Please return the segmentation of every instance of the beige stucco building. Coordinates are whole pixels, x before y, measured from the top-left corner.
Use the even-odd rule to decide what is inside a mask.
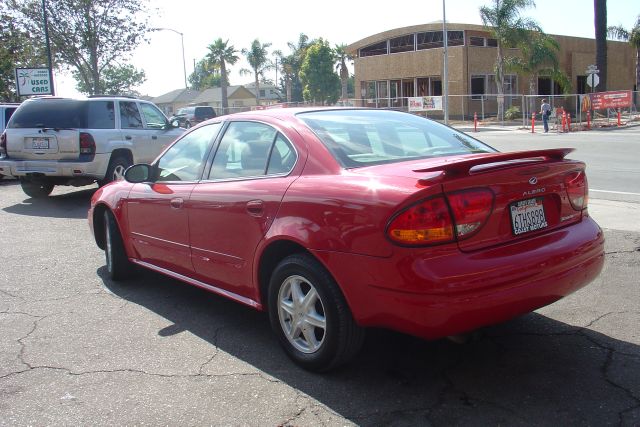
[[[356,97],[362,99],[361,105],[384,107],[407,107],[407,97],[442,96],[443,66],[443,33],[442,22],[394,29],[370,36],[348,46],[347,51],[354,56]],[[449,113],[456,116],[468,116],[481,110],[495,111],[497,104],[494,68],[497,53],[496,42],[484,26],[476,25],[447,23],[448,55]],[[553,35],[560,47],[558,58],[560,67],[570,78],[572,94],[589,92],[586,70],[589,65],[595,64],[595,39]],[[608,63],[607,90],[634,90],[635,72],[635,52],[627,42],[608,41]],[[505,77],[505,106],[520,105],[524,96],[530,93],[528,76],[521,76],[511,73]],[[547,77],[538,77],[533,83],[535,94],[543,96],[560,95],[560,88]],[[508,49],[504,54],[514,56],[520,54],[518,49]]]

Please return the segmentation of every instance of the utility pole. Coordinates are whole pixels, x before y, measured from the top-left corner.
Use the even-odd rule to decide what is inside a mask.
[[[448,36],[446,26],[446,21],[445,0],[443,0],[443,44],[444,48],[443,69],[443,100],[444,122],[447,126],[449,121],[448,106]]]
[[[51,91],[51,95],[53,96],[55,95],[55,91],[53,77],[52,59],[50,43],[48,28],[48,22],[46,4],[46,0],[42,0],[43,18],[45,38],[48,64],[50,85]]]

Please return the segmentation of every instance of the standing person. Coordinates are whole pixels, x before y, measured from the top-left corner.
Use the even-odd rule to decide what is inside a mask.
[[[541,113],[543,121],[544,128],[544,132],[547,133],[549,129],[548,124],[548,120],[551,114],[551,106],[548,104],[546,99],[542,99],[541,109]]]

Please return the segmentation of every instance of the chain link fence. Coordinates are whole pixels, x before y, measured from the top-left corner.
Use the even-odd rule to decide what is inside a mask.
[[[552,108],[551,125],[561,121],[561,115],[564,111],[570,118],[572,129],[587,128],[587,112],[582,110],[581,99],[584,95],[577,94],[563,95],[505,95],[503,115],[498,117],[498,95],[449,95],[449,120],[455,124],[467,124],[472,126],[477,118],[477,126],[519,126],[525,128],[531,128],[532,115],[536,115],[535,120],[541,124],[540,108],[542,99],[546,99]],[[389,109],[408,112],[409,98],[371,98],[367,99],[350,99],[336,102],[336,106],[359,107]],[[602,110],[590,111],[589,126],[594,127],[617,126],[618,122],[618,109],[606,109]],[[640,122],[640,115],[636,107],[640,102],[640,91],[632,92],[632,106],[620,109],[620,123],[625,124],[633,122]],[[303,102],[295,103],[282,103],[270,106],[252,107],[244,109],[322,106],[318,104]],[[433,110],[413,113],[440,121],[445,118],[442,110]]]

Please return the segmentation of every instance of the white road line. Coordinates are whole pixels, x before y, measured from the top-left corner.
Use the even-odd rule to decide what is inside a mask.
[[[640,196],[640,193],[625,192],[615,191],[599,190],[590,188],[589,191],[590,192],[610,193],[612,194],[631,195],[633,195]]]

